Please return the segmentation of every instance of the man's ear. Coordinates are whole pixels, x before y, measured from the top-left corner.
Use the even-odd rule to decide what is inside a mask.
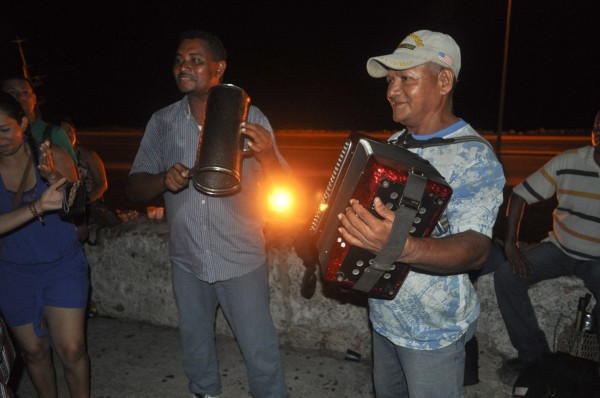
[[[223,60],[218,62],[217,61],[216,76],[220,78],[224,74],[227,64],[225,63],[227,62]]]
[[[451,92],[455,81],[454,76],[454,72],[449,68],[445,68],[439,73],[438,78],[438,83],[442,94],[445,95]]]

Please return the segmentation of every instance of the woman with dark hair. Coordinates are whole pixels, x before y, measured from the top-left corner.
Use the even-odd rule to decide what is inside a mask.
[[[76,168],[65,150],[46,141],[37,148],[27,133],[28,121],[20,104],[10,94],[0,92],[0,312],[14,336],[16,345],[22,354],[31,380],[40,398],[57,398],[57,389],[51,347],[62,362],[65,376],[71,397],[90,397],[89,358],[86,351],[84,326],[89,284],[88,279],[88,263],[77,237],[75,226],[66,218],[62,218],[55,210],[62,207],[65,212],[73,202],[73,189],[68,191],[68,201],[63,198],[67,181],[77,181]]]

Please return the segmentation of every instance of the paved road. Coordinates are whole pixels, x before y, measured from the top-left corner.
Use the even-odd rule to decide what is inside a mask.
[[[187,390],[187,379],[183,371],[179,335],[177,329],[102,317],[89,319],[88,326],[88,349],[91,361],[92,398],[166,398],[189,397]],[[369,355],[365,353],[358,362],[345,359],[344,353],[293,348],[283,346],[281,352],[290,398],[372,398],[371,367]],[[479,383],[466,388],[463,398],[508,398],[516,375],[504,375],[497,371],[502,361],[498,354],[489,350],[484,335],[479,343]],[[217,345],[224,398],[249,398],[248,387],[242,357],[233,338],[218,336]],[[37,396],[27,375],[23,373],[17,390],[18,398],[32,398]],[[55,359],[60,397],[69,397],[60,364]]]
[[[322,194],[326,187],[349,131],[285,130],[276,132],[279,148],[293,170],[299,207],[297,221],[310,220],[316,211]],[[132,209],[142,211],[145,205],[130,202],[125,193],[128,173],[142,137],[142,131],[116,131],[81,131],[78,136],[81,145],[95,149],[105,162],[109,184],[109,188],[105,196],[106,200],[115,207],[123,210]],[[553,156],[567,149],[588,145],[590,141],[589,136],[554,136],[508,135],[501,138],[501,152],[499,157],[504,167],[509,187],[514,185],[540,167]],[[545,222],[547,214],[545,210],[539,213],[540,217],[532,221],[532,226],[539,225],[544,231],[549,224]],[[390,132],[372,132],[368,134],[375,138],[384,139],[389,136]],[[496,135],[485,135],[491,143],[496,149]],[[148,204],[163,205],[160,197]]]

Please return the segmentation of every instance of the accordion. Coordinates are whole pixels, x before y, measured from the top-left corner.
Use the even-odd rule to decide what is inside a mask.
[[[352,132],[345,142],[317,212],[310,227],[310,232],[318,252],[318,258],[324,280],[367,293],[372,297],[391,299],[395,297],[410,270],[410,264],[394,261],[401,253],[408,236],[427,237],[432,233],[452,194],[452,189],[436,169],[426,160],[398,145],[373,139],[360,133]],[[369,251],[347,244],[338,231],[340,224],[336,216],[347,208],[350,199],[355,198],[376,217],[381,218],[373,208],[373,199],[378,196],[387,207],[396,212],[396,219],[387,244],[377,256]]]

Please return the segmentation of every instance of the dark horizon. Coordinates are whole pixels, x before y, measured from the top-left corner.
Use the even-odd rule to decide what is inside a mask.
[[[23,0],[6,8],[0,30],[3,76],[17,74],[22,67],[15,38],[24,39],[23,46],[31,75],[44,77],[37,91],[44,103],[41,108],[45,118],[50,121],[68,115],[80,129],[113,126],[142,129],[153,112],[179,99],[171,72],[171,65],[179,33],[191,27],[211,31],[222,39],[228,51],[228,65],[224,82],[238,85],[246,90],[255,104],[265,112],[275,129],[394,130],[400,127],[391,120],[391,110],[385,98],[385,81],[367,76],[365,65],[368,57],[390,53],[406,34],[419,29],[437,30],[453,35],[461,48],[463,65],[454,99],[455,113],[479,130],[497,130],[507,2],[467,0],[383,1],[371,6],[351,7],[342,2],[254,5],[224,1],[217,3],[183,1],[175,3],[145,2],[138,5],[128,2],[76,3],[68,5],[36,4],[29,0]],[[600,103],[600,76],[597,66],[600,56],[594,51],[600,41],[600,30],[595,19],[600,13],[600,2],[577,1],[567,5],[556,0],[514,0],[512,6],[503,130],[565,129],[590,130]]]

